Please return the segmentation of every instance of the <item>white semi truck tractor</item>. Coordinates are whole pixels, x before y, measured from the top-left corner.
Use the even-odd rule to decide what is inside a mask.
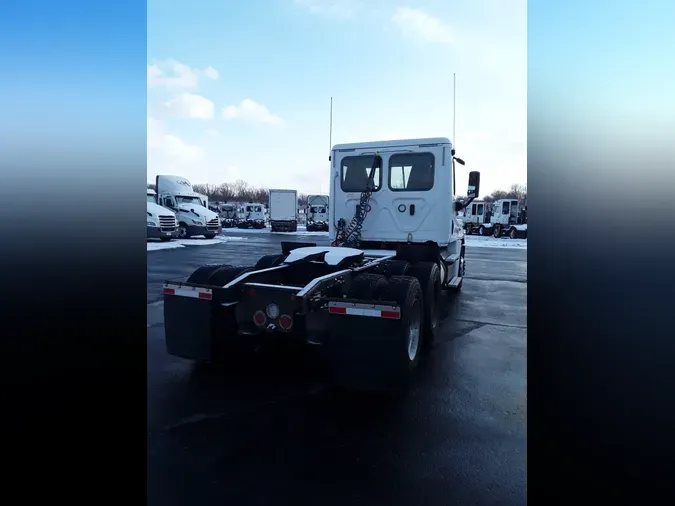
[[[205,207],[201,196],[193,190],[192,185],[188,179],[178,176],[160,175],[155,178],[158,197],[158,201],[162,206],[172,210],[176,215],[178,223],[178,237],[184,239],[196,236],[202,236],[211,239],[222,231],[220,220],[217,214]]]
[[[329,231],[329,195],[310,195],[307,197],[306,218],[306,227],[307,231]]]
[[[174,212],[157,204],[157,199],[156,192],[150,188],[146,188],[147,226],[147,239],[159,239],[163,241],[168,241],[178,236],[178,229],[176,216]]]
[[[264,256],[249,265],[206,265],[198,268],[184,282],[168,281],[164,284],[164,319],[167,351],[172,355],[198,361],[237,360],[238,354],[270,342],[295,341],[315,349],[336,384],[357,389],[387,391],[404,389],[420,364],[421,348],[430,345],[440,331],[442,291],[460,292],[466,267],[464,233],[455,216],[479,194],[480,173],[469,173],[468,201],[453,203],[455,162],[462,164],[447,137],[335,145],[332,149],[330,159],[330,245],[320,247],[313,243],[282,242],[280,253]]]

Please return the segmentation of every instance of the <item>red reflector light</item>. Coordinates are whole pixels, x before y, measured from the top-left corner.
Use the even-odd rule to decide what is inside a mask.
[[[175,291],[174,289],[170,288],[164,288],[163,291],[164,294],[167,295],[174,295]]]
[[[202,299],[210,300],[212,299],[212,295],[211,293],[201,292],[199,294],[199,298]]]
[[[256,325],[260,326],[264,325],[266,321],[266,317],[263,311],[259,310],[253,315],[253,320]]]
[[[400,313],[395,311],[381,311],[381,318],[386,319],[399,319],[400,317]]]
[[[279,319],[279,324],[282,329],[287,331],[288,330],[293,326],[293,320],[291,316],[287,315],[282,315]]]
[[[255,290],[253,289],[249,289],[249,295],[253,295],[255,294]]]
[[[333,306],[329,307],[329,313],[332,314],[347,314],[347,308],[345,307],[336,307]]]

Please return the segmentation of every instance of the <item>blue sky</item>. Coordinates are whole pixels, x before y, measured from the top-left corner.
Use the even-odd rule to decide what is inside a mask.
[[[152,0],[148,3],[148,180],[160,172],[186,175],[193,183],[218,183],[241,178],[255,185],[296,188],[304,192],[327,191],[330,96],[334,97],[333,143],[413,137],[452,136],[452,74],[457,72],[457,151],[471,169],[481,169],[484,192],[526,182],[527,17],[525,0],[475,0],[471,2],[367,0],[259,0],[251,2]]]

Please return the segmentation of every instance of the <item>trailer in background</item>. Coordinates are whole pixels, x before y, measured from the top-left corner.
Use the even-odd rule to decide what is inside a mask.
[[[297,190],[275,189],[269,190],[269,219],[271,232],[297,232]]]

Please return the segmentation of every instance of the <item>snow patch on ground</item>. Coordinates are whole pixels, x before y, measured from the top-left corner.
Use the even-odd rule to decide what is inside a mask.
[[[147,241],[147,252],[153,251],[180,248],[187,246],[206,246],[219,244],[227,242],[247,240],[245,237],[238,237],[219,235],[212,239],[207,239],[198,237],[187,239],[175,239],[167,242],[151,241]]]
[[[465,235],[466,245],[468,247],[499,248],[523,249],[527,249],[527,239],[522,239],[496,238],[489,236],[483,236]]]
[[[275,235],[306,236],[328,236],[328,231],[318,232],[308,232],[304,226],[298,226],[297,232],[274,232]],[[232,228],[228,229],[224,229],[222,233],[229,234],[240,234],[238,233],[247,234],[271,234],[272,232],[269,228],[261,229],[245,229]]]
[[[175,240],[167,242],[154,242],[147,241],[147,252],[161,250],[181,248],[184,246]]]

